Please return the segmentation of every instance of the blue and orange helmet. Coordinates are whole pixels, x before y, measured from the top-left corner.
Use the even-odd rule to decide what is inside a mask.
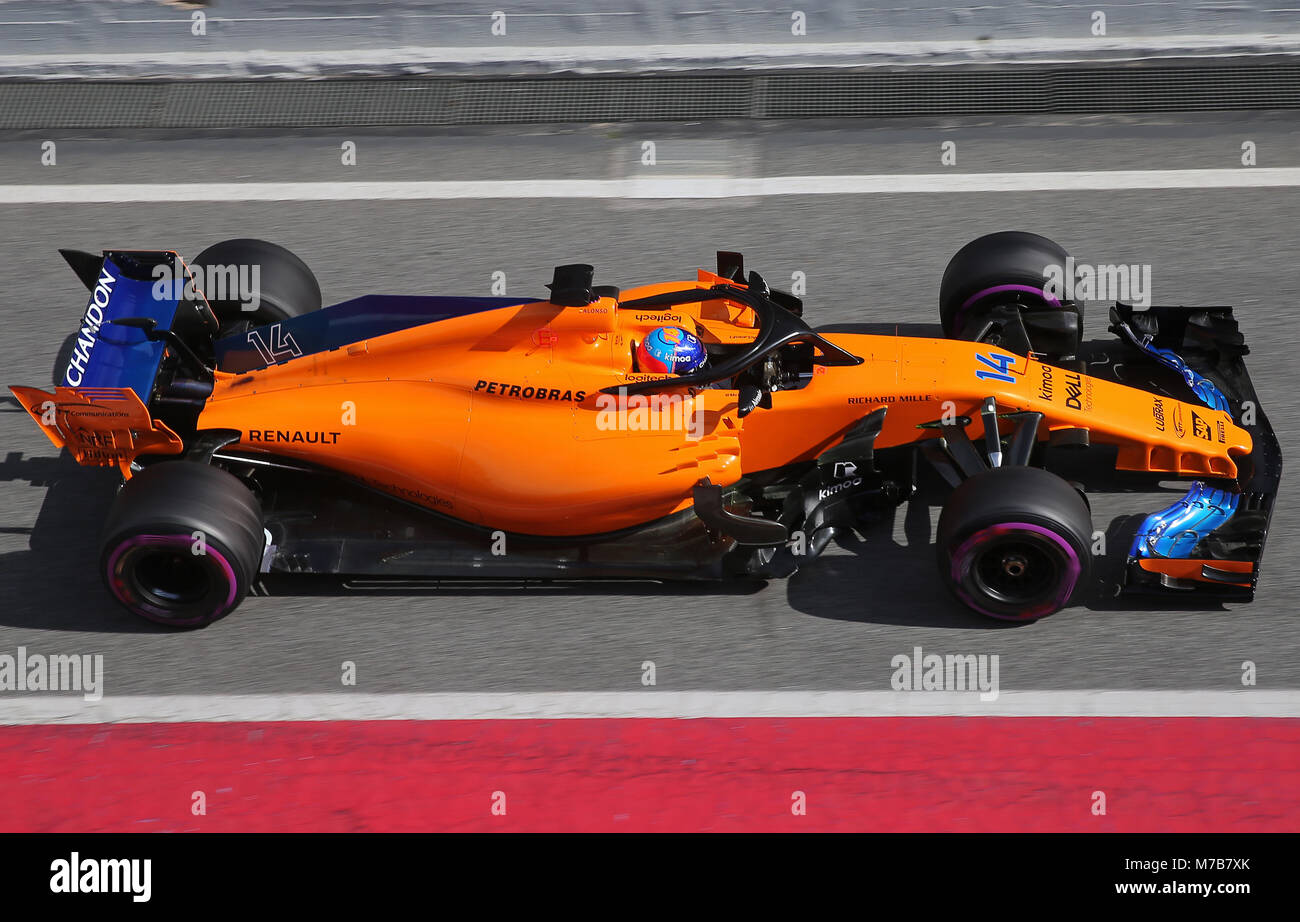
[[[703,343],[698,337],[680,327],[660,327],[647,334],[636,347],[637,369],[642,372],[685,374],[699,370],[704,364],[707,357]]]

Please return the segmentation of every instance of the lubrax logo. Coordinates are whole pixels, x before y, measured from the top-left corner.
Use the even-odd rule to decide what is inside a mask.
[[[575,401],[580,403],[586,398],[586,392],[551,388],[515,385],[503,382],[493,382],[478,380],[473,390],[489,394],[526,399],[532,399],[556,401]]]
[[[278,442],[314,444],[337,444],[341,432],[335,431],[327,432],[323,431],[309,432],[293,430],[249,430],[247,442],[263,442],[267,443]]]
[[[73,851],[68,859],[56,859],[51,864],[50,890],[54,893],[130,893],[134,902],[148,902],[151,897],[151,859],[105,859],[81,858],[78,852]]]

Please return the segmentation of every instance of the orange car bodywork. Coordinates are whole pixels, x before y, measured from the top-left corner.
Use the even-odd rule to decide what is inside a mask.
[[[979,406],[993,396],[1001,413],[1030,409],[1045,415],[1041,430],[1086,429],[1091,442],[1118,445],[1118,468],[1188,477],[1236,478],[1235,456],[1251,451],[1251,438],[1228,414],[1050,366],[973,342],[885,335],[822,334],[864,361],[857,366],[818,366],[804,387],[772,393],[772,406],[740,417],[737,390],[674,387],[668,379],[654,395],[621,399],[602,390],[661,376],[633,373],[633,345],[655,326],[680,325],[710,343],[747,343],[755,339],[754,314],[742,305],[718,298],[653,312],[622,308],[608,296],[581,308],[535,302],[437,321],[241,374],[217,373],[214,390],[199,418],[199,429],[228,428],[243,433],[231,450],[303,459],[355,476],[375,488],[468,522],[513,533],[555,535],[600,534],[657,519],[691,506],[692,488],[704,478],[725,487],[747,474],[815,458],[867,413],[888,407],[877,449],[940,436],[919,424],[965,416],[972,439],[982,435]],[[702,270],[697,281],[660,284],[623,291],[622,300],[728,282]],[[180,452],[180,440],[138,430],[139,451]],[[40,403],[55,396],[33,389],[13,389],[39,423]],[[118,463],[129,477],[130,450],[106,460],[88,457],[83,463]],[[58,445],[75,437],[48,423],[42,427]]]

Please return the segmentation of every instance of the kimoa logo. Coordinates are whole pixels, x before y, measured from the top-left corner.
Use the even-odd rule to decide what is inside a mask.
[[[99,330],[104,321],[104,310],[108,306],[116,279],[101,265],[101,273],[82,319],[78,338],[64,376],[64,381],[68,386],[77,387],[81,386],[87,366],[96,343]]]
[[[864,482],[862,477],[854,477],[851,479],[825,487],[819,489],[818,499],[823,500],[833,495],[860,485]]]
[[[105,859],[83,858],[75,851],[66,859],[56,859],[51,864],[50,890],[54,893],[130,893],[134,902],[148,902],[151,897],[151,859]]]

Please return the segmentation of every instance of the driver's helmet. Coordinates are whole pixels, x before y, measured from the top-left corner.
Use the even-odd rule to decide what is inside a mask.
[[[703,343],[698,337],[683,329],[669,326],[657,328],[645,336],[636,347],[637,369],[642,372],[684,374],[699,370],[705,363],[707,357]]]

